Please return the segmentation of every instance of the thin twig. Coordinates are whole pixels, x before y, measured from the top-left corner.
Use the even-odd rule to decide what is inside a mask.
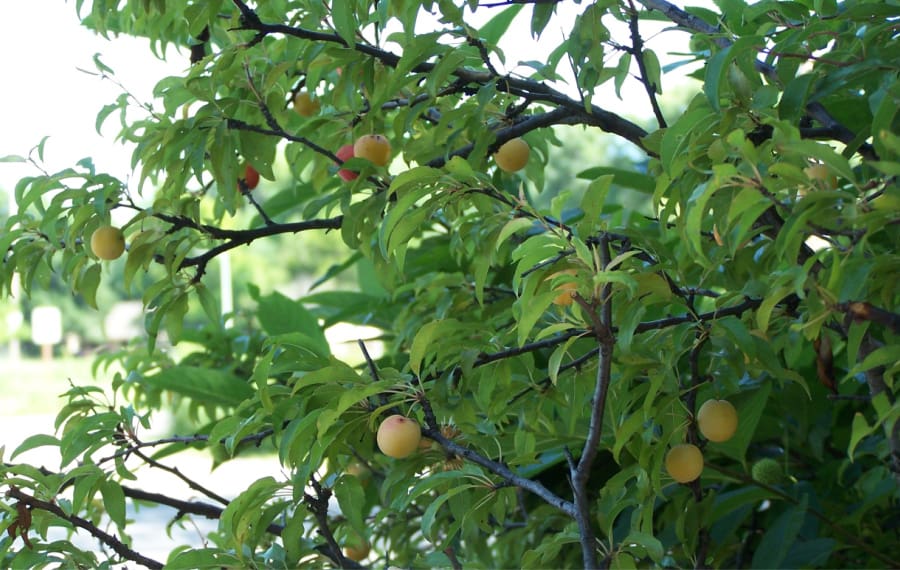
[[[442,432],[431,404],[424,393],[419,393],[417,399],[421,403],[425,418],[425,425],[422,430],[422,434],[436,442],[448,452],[468,460],[487,469],[513,485],[535,494],[549,504],[574,518],[576,514],[575,505],[555,494],[539,482],[517,475],[505,464],[488,458],[473,449],[461,445],[446,437]]]
[[[161,463],[148,456],[139,450],[135,449],[133,453],[149,465],[170,473],[181,480],[191,488],[224,505],[228,505],[229,501],[220,495],[198,483],[185,475],[176,467],[172,467]]]
[[[638,12],[632,0],[627,0],[630,7],[629,14],[629,24],[632,42],[632,47],[630,51],[637,61],[641,82],[644,86],[648,96],[650,103],[658,124],[659,128],[667,128],[667,123],[659,104],[656,94],[657,90],[660,86],[651,83],[646,63],[644,52],[644,42],[639,31],[639,19]]]

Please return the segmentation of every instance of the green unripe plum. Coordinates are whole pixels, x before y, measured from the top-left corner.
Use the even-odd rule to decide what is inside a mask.
[[[751,473],[754,480],[767,485],[775,485],[782,481],[784,474],[780,463],[773,459],[769,458],[765,458],[756,462],[752,467]]]

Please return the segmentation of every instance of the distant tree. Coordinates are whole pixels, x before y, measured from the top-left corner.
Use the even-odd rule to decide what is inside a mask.
[[[54,434],[36,434],[3,457],[0,554],[4,566],[140,564],[151,568],[355,566],[446,567],[899,567],[900,472],[898,267],[900,6],[893,0],[719,2],[719,10],[677,7],[663,0],[584,2],[582,15],[543,61],[520,65],[497,48],[517,14],[529,16],[532,36],[558,29],[557,2],[376,2],[131,0],[77,5],[84,25],[102,33],[149,37],[155,50],[193,61],[183,76],[161,78],[154,93],[162,104],[142,106],[126,95],[100,111],[98,123],[119,117],[147,203],[130,194],[124,182],[81,166],[23,179],[16,188],[19,210],[3,228],[0,289],[8,292],[15,273],[29,294],[57,274],[89,305],[108,274],[89,245],[95,229],[110,223],[112,210],[128,211],[127,252],[111,269],[143,295],[148,337],[98,361],[99,370],[116,370],[110,386],[75,387],[67,393]],[[220,254],[281,235],[291,237],[258,261],[270,265],[306,255],[309,233],[340,234],[344,250],[320,279],[356,272],[360,286],[293,297],[249,287],[256,309],[224,319],[207,283],[211,264]],[[188,481],[202,500],[146,492],[136,469],[144,463],[175,474],[182,450],[203,447],[223,462],[261,444],[273,449],[271,472],[231,499],[200,481]],[[634,149],[637,162],[608,165],[586,153],[577,171],[587,188],[540,201],[554,125],[584,125]],[[172,506],[173,524],[193,516],[219,519],[203,548],[176,547],[166,561],[149,559],[130,537],[126,506],[133,502]],[[642,30],[648,21],[667,21],[671,34],[688,33],[702,86],[679,116],[663,112],[658,101],[669,59],[647,48]],[[360,341],[361,366],[335,358],[322,331],[338,323],[365,324],[382,330],[383,355]],[[173,399],[208,421],[193,434],[148,441],[142,432]],[[650,129],[603,109],[599,87],[641,85]],[[291,167],[278,193],[256,198],[254,171],[269,180],[279,156]],[[17,454],[42,445],[59,448],[59,470],[16,462]],[[104,547],[91,552],[47,536],[53,527],[91,535]],[[440,16],[438,30],[413,33],[426,10]],[[417,423],[392,421],[377,448],[377,428],[392,414]],[[250,208],[259,216],[235,227],[231,216]],[[157,350],[161,332],[184,350]],[[485,25],[469,25],[472,11],[492,14]],[[381,135],[352,151],[344,148],[368,133]],[[200,326],[183,319],[191,308],[205,317]]]

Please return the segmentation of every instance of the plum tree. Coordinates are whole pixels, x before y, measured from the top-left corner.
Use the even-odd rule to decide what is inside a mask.
[[[717,2],[682,7],[668,0],[364,2],[133,0],[76,4],[83,24],[105,37],[137,36],[184,71],[159,78],[150,100],[139,103],[129,92],[98,104],[96,127],[128,145],[134,170],[121,180],[86,160],[58,171],[47,166],[44,143],[14,159],[32,170],[10,191],[17,203],[0,232],[0,293],[18,303],[64,288],[94,307],[99,285],[142,300],[145,334],[98,352],[94,379],[73,378],[50,433],[33,434],[0,455],[0,567],[36,566],[257,567],[547,568],[900,567],[895,519],[900,501],[898,246],[900,239],[900,78],[899,7],[884,0]],[[174,539],[168,554],[156,560],[131,524],[147,502],[170,510],[176,525],[201,517],[217,520],[216,529],[194,539]],[[247,487],[228,493],[206,476],[175,468],[185,453],[201,452],[224,464],[251,454],[266,465]],[[127,260],[110,272],[97,261],[124,249],[89,251],[86,235],[112,218],[130,229]],[[761,457],[777,458],[792,484],[772,486],[747,467]],[[145,479],[148,465],[186,480],[191,492],[153,487]],[[226,253],[235,264],[233,311],[217,285]],[[264,201],[250,191],[246,163],[271,180]],[[363,536],[374,548],[357,564],[342,549]],[[179,415],[177,433],[158,417],[173,407]],[[116,80],[115,71],[97,56],[98,75]],[[297,259],[315,259],[315,272],[295,271]],[[58,461],[29,461],[35,447]],[[334,341],[348,329],[356,344]]]

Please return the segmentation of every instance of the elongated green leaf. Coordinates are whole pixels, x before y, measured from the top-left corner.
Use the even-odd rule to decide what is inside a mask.
[[[802,527],[805,518],[808,501],[808,496],[804,494],[799,505],[789,507],[764,534],[760,543],[754,554],[752,562],[753,568],[782,568],[781,564],[795,540]]]
[[[31,449],[46,446],[59,446],[60,442],[56,437],[44,434],[36,434],[27,437],[11,454],[10,459],[14,459],[19,455]]]
[[[497,44],[506,32],[513,20],[522,9],[523,5],[514,5],[502,10],[483,26],[479,30],[479,37],[484,41],[490,45]]]
[[[249,384],[244,380],[228,372],[192,366],[185,366],[181,365],[165,369],[154,375],[144,377],[142,381],[154,387],[192,398],[198,401],[223,406],[235,406],[252,395],[253,391]]]
[[[126,508],[125,495],[123,489],[117,482],[110,480],[106,480],[100,485],[100,490],[103,500],[104,507],[111,520],[123,531],[126,527]]]
[[[410,348],[409,361],[410,368],[415,374],[420,375],[422,365],[425,360],[426,355],[437,338],[447,338],[448,332],[456,329],[458,322],[454,319],[448,319],[446,320],[434,321],[426,324],[420,329],[414,338]]]
[[[332,2],[332,17],[337,32],[346,43],[352,47],[355,43],[355,37],[357,26],[354,11],[355,2],[348,1]]]
[[[257,313],[257,317],[266,332],[273,336],[291,333],[301,333],[312,341],[315,348],[322,354],[329,354],[328,343],[317,319],[304,307],[302,302],[292,300],[277,291],[267,296],[258,299],[259,309]]]

